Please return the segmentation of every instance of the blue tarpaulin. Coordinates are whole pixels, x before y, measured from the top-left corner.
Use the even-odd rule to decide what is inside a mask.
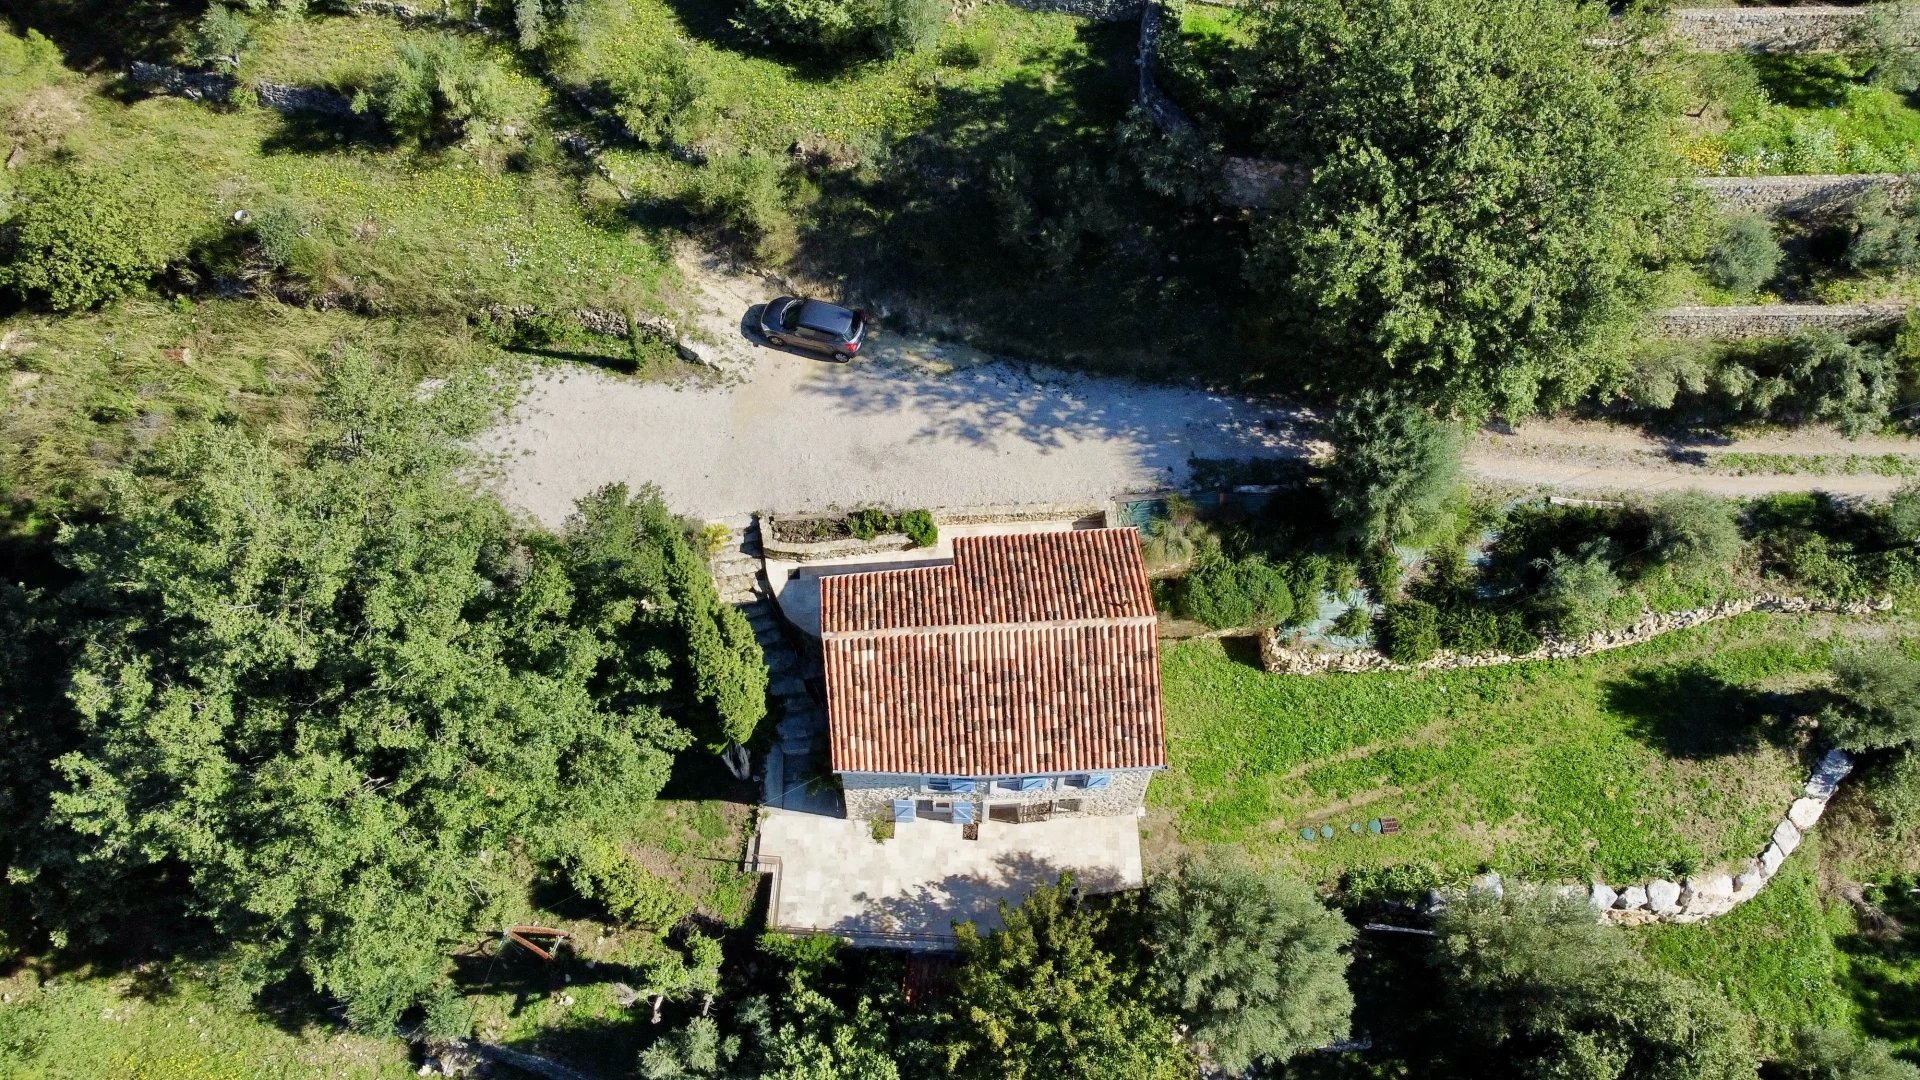
[[[960,824],[971,824],[974,820],[974,804],[970,802],[956,802],[952,809],[953,822]]]
[[[909,799],[894,799],[893,804],[894,822],[911,822],[915,820],[914,803]]]

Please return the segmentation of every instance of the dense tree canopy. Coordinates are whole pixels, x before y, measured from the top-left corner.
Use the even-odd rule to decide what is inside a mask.
[[[1838,746],[1850,750],[1868,750],[1920,743],[1920,663],[1891,645],[1853,649],[1836,655],[1833,664],[1836,691],[1841,703],[1826,713],[1821,722]]]
[[[1265,119],[1264,151],[1293,165],[1301,184],[1258,222],[1251,272],[1276,325],[1274,363],[1294,369],[1321,390],[1398,385],[1443,412],[1520,414],[1573,400],[1612,367],[1653,292],[1653,267],[1681,247],[1696,247],[1667,142],[1668,92],[1656,39],[1641,40],[1637,20],[1610,21],[1605,5],[1561,0],[1258,0],[1247,12],[1255,43],[1240,55],[1237,88]]]
[[[1668,1080],[1752,1080],[1757,1069],[1744,1021],[1719,996],[1648,965],[1618,928],[1597,921],[1584,899],[1532,894],[1505,899],[1477,893],[1452,903],[1438,920],[1435,959],[1451,994],[1450,1011],[1485,1074],[1565,1080],[1621,1080],[1650,1077]]]
[[[1004,928],[983,936],[968,922],[958,927],[961,958],[948,1033],[949,1075],[970,1080],[1094,1080],[1171,1080],[1193,1074],[1192,1057],[1175,1042],[1172,1022],[1147,1004],[1143,975],[1117,959],[1100,940],[1108,927],[1105,913],[1075,901],[1068,882],[1039,889],[1018,909],[1002,904]]]
[[[57,759],[44,839],[17,862],[52,929],[100,927],[138,903],[131,881],[179,882],[187,909],[211,925],[225,984],[246,992],[297,971],[346,1004],[350,1019],[376,1027],[433,994],[451,947],[518,914],[532,864],[558,857],[651,800],[688,735],[669,716],[684,717],[712,743],[748,735],[766,673],[716,610],[711,582],[655,492],[605,491],[588,502],[563,538],[522,527],[462,478],[472,459],[461,447],[492,414],[487,379],[454,379],[425,394],[352,355],[335,360],[318,409],[319,434],[301,459],[228,428],[208,427],[186,436],[143,473],[114,483],[100,520],[62,533],[59,556],[79,578],[51,608],[64,640],[74,749]],[[724,662],[709,666],[684,641],[705,626]]]
[[[1325,472],[1328,506],[1348,538],[1371,544],[1401,540],[1432,522],[1459,486],[1462,441],[1457,427],[1433,419],[1427,412],[1393,394],[1369,391],[1353,396],[1335,414],[1331,432],[1334,454]]]
[[[1298,1052],[1339,1041],[1348,1035],[1354,1000],[1346,980],[1347,958],[1342,949],[1354,938],[1353,928],[1301,883],[1212,857],[1186,861],[1177,873],[1158,882],[1148,894],[1157,956],[1154,971],[1173,1008],[1185,1019],[1195,1040],[1219,1067],[1238,1075],[1257,1063],[1284,1061]]]

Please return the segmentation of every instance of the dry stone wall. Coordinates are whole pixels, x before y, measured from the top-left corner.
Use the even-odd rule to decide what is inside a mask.
[[[1855,174],[1851,175],[1803,175],[1744,177],[1699,177],[1693,181],[1724,211],[1747,211],[1778,215],[1801,215],[1842,208],[1872,187],[1886,187],[1896,193],[1904,193],[1908,186],[1907,178],[1900,174]]]
[[[1681,9],[1669,13],[1670,32],[1686,45],[1699,51],[1779,53],[1830,52],[1848,48],[1869,10],[1863,6],[1794,5],[1790,6]]]
[[[1623,629],[1599,632],[1576,639],[1553,639],[1532,652],[1521,654],[1487,653],[1461,656],[1444,650],[1417,664],[1398,664],[1374,649],[1342,651],[1296,648],[1285,644],[1281,630],[1271,630],[1261,638],[1263,666],[1271,673],[1301,675],[1387,671],[1447,670],[1493,666],[1521,662],[1569,659],[1639,644],[1663,634],[1751,612],[1798,613],[1821,612],[1860,615],[1891,609],[1891,601],[1842,602],[1769,594],[1750,598],[1727,601],[1708,607],[1677,612],[1650,614]]]
[[[1851,758],[1843,750],[1831,749],[1820,760],[1758,856],[1733,873],[1719,872],[1689,876],[1677,881],[1663,878],[1618,885],[1596,882],[1589,885],[1545,886],[1569,898],[1587,900],[1601,921],[1627,925],[1654,923],[1694,923],[1718,916],[1759,895],[1823,815],[1840,782],[1854,769]],[[1497,872],[1477,876],[1468,890],[1502,895],[1506,888]],[[1423,909],[1429,914],[1445,906],[1446,896],[1431,893]]]
[[[1855,332],[1871,329],[1900,321],[1907,313],[1908,303],[1894,301],[1853,304],[1786,304],[1730,306],[1689,306],[1667,309],[1654,315],[1654,328],[1663,336],[1675,338],[1727,340],[1784,337],[1803,330],[1819,328]]]

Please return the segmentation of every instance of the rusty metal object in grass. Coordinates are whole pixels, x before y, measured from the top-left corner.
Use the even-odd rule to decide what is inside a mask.
[[[570,936],[569,932],[555,928],[527,925],[518,925],[505,928],[505,938],[509,941],[518,944],[542,960],[551,963],[554,959],[553,952],[535,943],[532,937],[549,937],[554,939],[552,948],[557,950],[558,942]]]

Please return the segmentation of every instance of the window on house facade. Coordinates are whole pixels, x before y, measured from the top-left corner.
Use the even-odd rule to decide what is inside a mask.
[[[1004,779],[994,781],[994,790],[1001,792],[1035,792],[1048,790],[1051,782],[1049,778],[1041,777],[1025,777],[1027,778]]]
[[[1088,773],[1069,778],[1071,786],[1087,790],[1107,790],[1111,784],[1111,773]]]
[[[970,794],[976,791],[976,781],[968,778],[936,777],[929,777],[927,781],[927,789],[937,793]]]

